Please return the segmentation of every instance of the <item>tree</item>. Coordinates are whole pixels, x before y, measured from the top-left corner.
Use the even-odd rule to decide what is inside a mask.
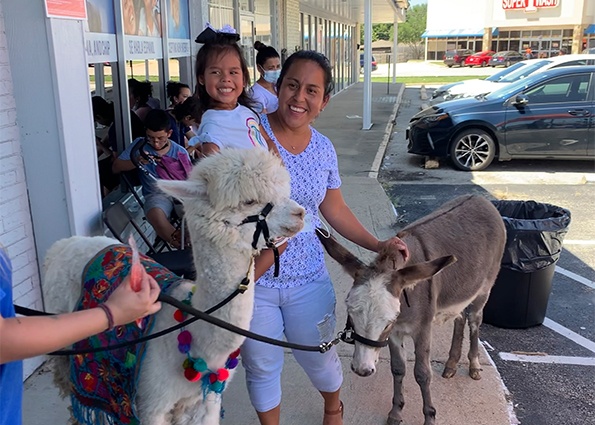
[[[398,24],[398,39],[399,43],[421,43],[421,36],[426,28],[427,4],[416,5],[406,11],[406,22]],[[383,40],[393,40],[393,23],[382,23],[380,24],[374,24],[372,28],[372,41]],[[364,44],[364,27],[362,24],[360,35],[360,44]]]
[[[402,23],[398,25],[398,39],[399,43],[421,43],[421,37],[426,28],[427,8],[427,4],[420,4],[422,5],[417,5],[407,10],[406,18],[406,22]]]

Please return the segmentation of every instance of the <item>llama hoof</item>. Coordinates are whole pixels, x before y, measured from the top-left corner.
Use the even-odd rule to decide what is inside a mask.
[[[469,375],[472,379],[476,380],[480,380],[481,378],[480,374],[481,370],[482,369],[475,368],[471,368],[473,369],[469,369]]]
[[[453,377],[456,373],[456,369],[448,367],[445,367],[443,372],[442,377],[448,379]]]

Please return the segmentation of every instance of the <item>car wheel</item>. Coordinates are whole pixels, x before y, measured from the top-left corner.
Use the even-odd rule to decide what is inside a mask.
[[[511,64],[511,62],[510,61],[506,61],[505,66],[505,67],[509,67]]]
[[[484,130],[477,128],[465,130],[455,135],[450,147],[450,156],[452,161],[456,168],[465,171],[479,171],[488,167],[494,159],[496,150],[494,141],[491,135]]]
[[[454,65],[450,64],[452,65],[448,65],[447,64],[448,68],[450,68]]]
[[[485,61],[481,63],[481,67],[485,67],[487,65],[487,61],[486,63]]]
[[[463,61],[462,59],[459,64],[461,66],[459,67],[464,67],[465,63],[464,59]]]

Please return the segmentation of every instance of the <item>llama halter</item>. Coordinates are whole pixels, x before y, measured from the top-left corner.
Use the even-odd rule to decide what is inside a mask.
[[[240,352],[239,348],[229,355],[224,368],[220,368],[216,371],[210,370],[205,360],[199,357],[193,357],[189,354],[192,342],[192,334],[187,330],[182,330],[178,336],[178,349],[182,354],[186,354],[187,358],[183,361],[182,366],[184,370],[184,376],[188,381],[193,382],[201,381],[201,384],[205,397],[208,392],[213,392],[220,394],[224,391],[227,379],[229,378],[229,370],[235,369],[239,363],[238,358]],[[179,309],[174,312],[174,319],[179,322],[183,322],[186,318],[186,313]],[[195,291],[195,285],[188,294],[186,298],[182,302],[187,305],[191,305],[191,301]]]

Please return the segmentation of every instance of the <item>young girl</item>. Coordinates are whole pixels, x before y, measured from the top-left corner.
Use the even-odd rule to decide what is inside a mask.
[[[242,148],[251,148],[257,146],[267,149],[267,144],[259,130],[259,118],[253,107],[253,103],[246,90],[250,83],[248,69],[240,48],[237,43],[239,36],[229,25],[217,33],[209,26],[197,37],[196,42],[204,44],[197,54],[196,63],[196,74],[198,83],[198,97],[203,113],[197,135],[202,147],[203,155],[209,155],[227,147]]]
[[[261,76],[252,87],[251,92],[252,99],[262,108],[260,114],[268,114],[276,111],[278,107],[278,102],[276,86],[281,70],[281,65],[279,53],[271,46],[267,46],[258,40],[254,45],[258,53],[256,57],[257,68]]]

